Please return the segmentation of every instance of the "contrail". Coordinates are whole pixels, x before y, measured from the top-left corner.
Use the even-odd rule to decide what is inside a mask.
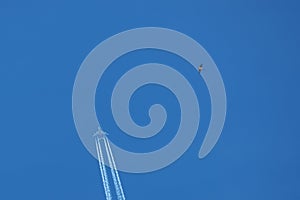
[[[124,193],[120,179],[116,165],[110,145],[108,140],[106,136],[107,134],[99,127],[97,132],[94,134],[95,138],[97,152],[100,170],[101,171],[102,179],[106,197],[107,200],[112,200],[112,196],[109,183],[108,176],[106,170],[104,156],[102,152],[102,148],[101,146],[104,142],[106,156],[108,160],[111,171],[113,182],[114,184],[117,197],[118,200],[125,200],[125,196]]]
[[[104,163],[104,159],[101,148],[100,141],[99,137],[97,135],[95,138],[97,152],[99,164],[99,167],[101,172],[103,184],[105,192],[106,198],[108,200],[112,200],[112,198],[110,190],[109,183],[107,175],[106,170]]]
[[[120,178],[118,172],[115,162],[112,152],[110,145],[106,137],[105,136],[104,140],[106,143],[108,147],[108,152],[107,152],[112,161],[113,167],[116,177],[117,180],[119,193],[122,198],[119,199],[121,200],[125,200],[125,197],[123,189]]]
[[[117,193],[118,200],[125,200],[125,198],[122,187],[118,174],[118,172],[116,168],[115,162],[113,157],[109,143],[106,137],[104,137],[104,142],[109,163],[111,170],[112,175],[114,184],[115,185],[116,195]]]

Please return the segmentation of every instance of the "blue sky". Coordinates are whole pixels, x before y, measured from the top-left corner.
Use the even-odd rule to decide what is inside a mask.
[[[296,1],[170,1],[75,1],[19,1],[1,0],[0,5],[0,75],[1,102],[0,169],[0,199],[105,199],[96,160],[83,147],[74,127],[71,104],[72,88],[77,71],[86,55],[100,42],[117,33],[132,28],[148,26],[157,26],[169,28],[185,33],[199,42],[210,54],[219,68],[225,84],[228,101],[228,110],[226,122],[221,138],[209,156],[202,160],[198,159],[197,154],[209,122],[209,99],[204,83],[195,83],[202,101],[200,130],[196,139],[184,156],[170,166],[159,171],[146,174],[136,174],[120,173],[128,200],[168,199],[213,200],[225,199],[236,200],[284,199],[295,200],[300,198],[300,164],[299,105],[300,99],[298,78],[300,70],[299,48],[300,42],[299,12],[300,4]],[[143,107],[143,91],[138,91],[132,101],[137,106],[133,108],[133,115],[142,125],[147,119],[138,110]],[[144,146],[134,140],[138,152],[161,146],[172,136],[168,135],[159,142],[151,142]],[[175,107],[169,106],[173,116],[165,129],[174,130],[178,125],[176,100],[172,99]],[[173,99],[172,95],[160,88],[150,86],[144,90],[153,95],[158,91],[163,97]],[[161,62],[176,63],[173,58],[161,55],[157,57]],[[109,116],[105,121],[105,126],[113,130],[117,129]],[[155,98],[146,103],[159,102],[164,103],[164,99]],[[122,62],[135,62],[134,56]],[[102,110],[103,104],[97,102],[97,109]],[[188,70],[181,72],[189,75]],[[194,78],[190,76],[191,82],[194,83]]]

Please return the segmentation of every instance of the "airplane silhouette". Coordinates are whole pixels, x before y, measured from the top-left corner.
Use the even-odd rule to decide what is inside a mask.
[[[198,68],[198,72],[200,73],[203,69],[203,64],[201,64]]]
[[[96,134],[95,132],[93,136],[96,137],[100,137],[98,138],[103,139],[109,134],[104,131],[99,127],[98,126],[98,131],[97,129]]]

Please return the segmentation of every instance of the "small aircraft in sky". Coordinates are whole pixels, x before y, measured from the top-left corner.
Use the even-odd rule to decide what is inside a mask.
[[[109,133],[104,132],[99,126],[98,129],[94,135],[92,136],[97,137],[99,137],[101,139],[105,138],[108,134]]]
[[[198,72],[200,73],[203,69],[203,64],[201,64],[198,68]]]

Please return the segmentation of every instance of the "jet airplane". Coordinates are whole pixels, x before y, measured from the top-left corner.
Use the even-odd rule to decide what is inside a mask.
[[[96,134],[95,132],[93,136],[96,137],[100,137],[98,138],[103,139],[109,134],[104,131],[99,127],[98,126],[98,131],[97,129]]]
[[[198,68],[198,72],[200,73],[203,69],[203,64],[201,64]]]

